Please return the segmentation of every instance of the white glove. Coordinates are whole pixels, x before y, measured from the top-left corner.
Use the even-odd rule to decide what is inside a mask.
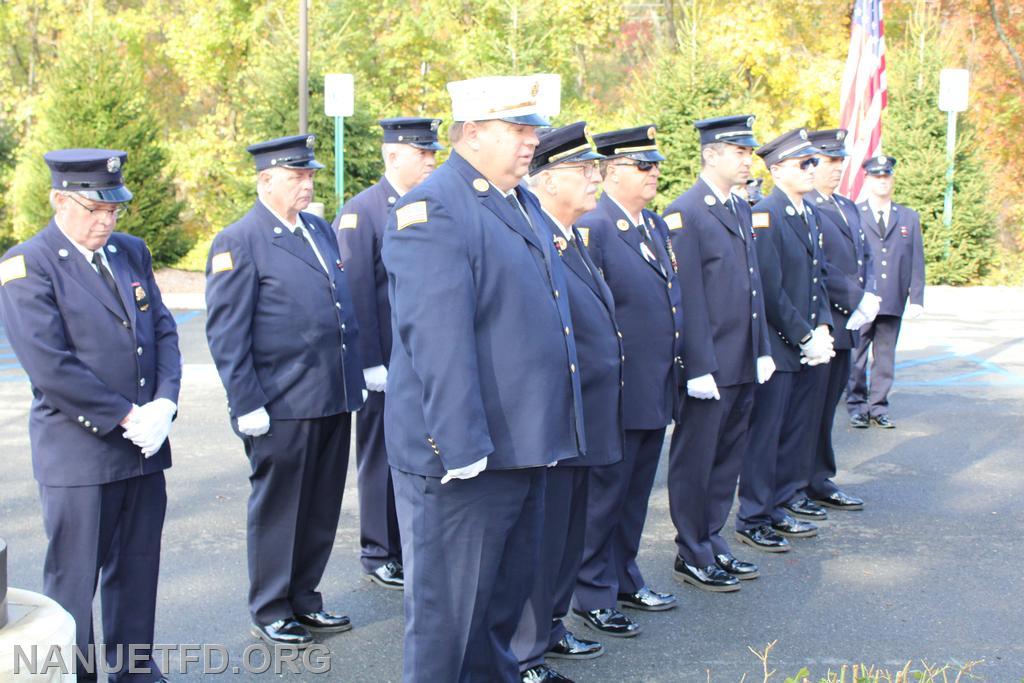
[[[811,339],[805,343],[800,345],[801,350],[804,356],[801,360],[801,363],[813,366],[829,362],[830,359],[836,355],[833,347],[834,341],[829,332],[827,325],[820,325],[812,331]]]
[[[757,357],[756,366],[757,382],[762,385],[769,380],[775,372],[776,368],[773,358],[769,355]]]
[[[857,330],[864,325],[873,321],[879,312],[880,306],[881,298],[870,292],[865,292],[855,311],[851,315],[845,326],[849,330]]]
[[[367,368],[363,370],[364,379],[367,389],[374,392],[385,392],[388,372],[387,367],[380,365],[371,368]]]
[[[237,417],[238,430],[245,435],[255,437],[264,435],[270,430],[270,417],[264,407],[261,407],[256,410],[241,416]]]
[[[481,472],[485,470],[487,466],[488,459],[485,455],[485,457],[469,465],[452,470],[448,470],[441,480],[441,484],[445,484],[454,479],[469,479],[475,477]]]
[[[919,304],[909,304],[906,308],[903,317],[908,320],[912,320],[921,316],[924,312],[923,306]]]
[[[125,427],[123,438],[130,440],[142,450],[143,455],[147,458],[158,452],[167,438],[171,428],[173,417],[177,410],[175,403],[165,398],[160,398],[133,410]]]
[[[716,383],[711,373],[687,380],[687,394],[692,397],[699,399],[720,399],[720,395]]]

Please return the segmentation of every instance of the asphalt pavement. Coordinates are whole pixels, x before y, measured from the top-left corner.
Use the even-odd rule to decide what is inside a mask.
[[[974,673],[987,681],[1021,681],[1024,674],[1024,605],[1019,586],[1024,565],[1024,420],[1024,292],[1018,288],[928,289],[926,316],[903,326],[891,413],[899,427],[890,431],[849,429],[842,413],[835,428],[842,486],[868,501],[863,512],[831,512],[817,539],[794,540],[795,551],[777,557],[733,544],[737,556],[761,563],[761,577],[732,594],[710,594],[672,581],[673,535],[665,486],[666,449],[654,492],[639,561],[651,588],[678,594],[680,607],[669,612],[635,615],[646,630],[630,640],[604,639],[608,654],[592,661],[554,665],[577,681],[712,682],[762,681],[761,664],[750,652],[776,640],[769,663],[778,682],[806,666],[816,678],[845,664],[866,663],[896,670],[907,662],[949,663],[983,660]],[[225,396],[205,344],[203,311],[176,310],[185,364],[179,418],[172,433],[175,466],[168,472],[169,509],[165,524],[156,640],[161,643],[222,645],[230,654],[227,680],[269,680],[274,674],[233,673],[251,639],[246,604],[245,516],[248,468],[240,443],[228,427]],[[400,680],[403,626],[401,593],[379,589],[363,579],[358,561],[358,507],[353,455],[335,549],[321,586],[328,607],[351,615],[355,629],[323,640],[331,651],[326,677],[303,671],[286,679],[381,682]],[[32,477],[27,430],[30,386],[0,328],[0,534],[9,545],[11,585],[40,591],[45,544],[37,487]],[[171,655],[171,681],[215,680],[192,662],[182,674],[180,657]],[[585,637],[594,635],[570,617],[570,628]]]

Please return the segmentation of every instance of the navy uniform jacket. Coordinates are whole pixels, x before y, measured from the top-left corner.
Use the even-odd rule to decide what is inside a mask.
[[[771,355],[760,274],[751,231],[751,211],[747,201],[733,197],[738,217],[719,201],[706,182],[700,177],[695,184],[667,207],[664,216],[680,267],[678,274],[685,317],[683,356],[687,380],[712,373],[718,386],[730,386],[756,382],[756,357]]]
[[[541,466],[585,452],[578,366],[563,268],[548,236],[542,242],[523,216],[461,156],[453,152],[448,161],[398,201],[387,223],[382,254],[388,274],[394,339],[385,406],[385,433],[389,464],[403,472],[434,477],[488,456],[488,470]],[[527,210],[539,212],[539,204],[528,190],[518,191]]]
[[[380,253],[387,218],[399,195],[384,177],[379,182],[353,197],[344,207],[334,223],[341,257],[355,305],[356,318],[359,322],[359,352],[364,368],[388,366],[392,343],[391,312],[388,296],[387,276]]]
[[[892,202],[887,225],[882,228],[878,226],[877,216],[873,214],[867,202],[859,203],[864,231],[867,236],[874,262],[875,290],[881,301],[879,315],[902,316],[909,296],[910,303],[923,305],[925,278],[925,263],[919,213],[902,205]]]
[[[568,297],[573,323],[573,332],[579,361],[587,451],[585,457],[567,460],[564,465],[596,466],[612,464],[621,460],[623,446],[622,407],[622,390],[624,347],[615,320],[615,310],[613,296],[588,253],[582,235],[573,227],[574,240],[568,242],[559,228],[545,216],[549,228],[555,240],[556,250],[566,268]]]
[[[141,239],[127,234],[113,232],[104,250],[122,300],[119,304],[93,268],[52,220],[43,231],[7,252],[0,266],[0,299],[6,331],[17,357],[32,382],[33,399],[30,415],[30,433],[35,479],[45,486],[75,486],[103,484],[159,471],[171,467],[170,442],[148,459],[117,427],[132,408],[162,397],[177,403],[181,377],[181,362],[175,321],[163,303],[153,275],[150,253]]]
[[[230,412],[235,418],[264,406],[272,419],[310,419],[354,411],[362,405],[363,375],[358,353],[355,311],[332,230],[326,222],[310,213],[299,214],[330,271],[326,273],[310,248],[305,247],[259,200],[246,215],[214,236],[206,269],[207,339],[227,394]]]
[[[805,210],[810,226],[806,225],[785,194],[777,188],[753,207],[752,222],[755,229],[755,244],[764,292],[764,307],[770,331],[769,336],[773,359],[779,371],[794,372],[801,370],[799,342],[820,324],[832,325],[830,306],[824,284],[825,266],[815,214],[805,202]]]
[[[625,354],[623,402],[625,429],[660,429],[672,422],[675,411],[679,384],[682,380],[682,307],[680,291],[669,252],[668,231],[660,216],[645,209],[642,216],[652,235],[655,254],[662,265],[660,269],[648,261],[641,252],[641,236],[631,220],[606,193],[599,200],[595,209],[581,217],[577,223],[581,232],[587,230],[589,252],[613,294],[618,325],[623,335]]]
[[[872,265],[870,251],[856,205],[847,198],[837,194],[832,195],[839,207],[823,196],[815,189],[803,197],[806,204],[814,207],[823,241],[823,250],[827,264],[826,287],[832,308],[834,346],[838,351],[855,347],[856,332],[846,329],[845,325],[866,291],[872,291]]]

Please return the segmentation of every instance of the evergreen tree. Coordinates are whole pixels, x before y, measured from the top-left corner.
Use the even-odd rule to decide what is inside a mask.
[[[970,111],[959,115],[956,147],[952,226],[947,229],[943,222],[944,193],[946,186],[946,114],[938,110],[939,71],[947,64],[947,52],[939,35],[937,18],[922,9],[909,21],[907,38],[898,49],[890,51],[888,62],[889,107],[883,122],[883,150],[897,159],[895,200],[920,212],[928,282],[959,285],[978,283],[989,271],[995,259],[995,212],[987,201],[989,179],[976,149],[976,135]]]
[[[46,89],[41,99],[38,118],[21,150],[8,197],[15,237],[21,241],[46,226],[51,214],[48,199],[50,176],[42,157],[47,150],[74,147],[120,148],[129,154],[124,170],[125,183],[134,194],[127,215],[119,220],[117,229],[145,239],[157,265],[174,263],[187,251],[193,239],[182,229],[179,218],[183,205],[175,196],[175,188],[165,173],[166,153],[161,144],[161,125],[147,101],[149,87],[144,80],[144,69],[140,57],[108,23],[95,28],[66,33],[62,38],[62,50],[47,79]]]

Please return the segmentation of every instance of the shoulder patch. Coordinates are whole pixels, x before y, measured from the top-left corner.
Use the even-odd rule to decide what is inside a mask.
[[[5,285],[9,282],[27,277],[27,273],[24,255],[19,254],[0,262],[0,285]]]
[[[417,201],[401,207],[396,210],[396,218],[397,230],[401,230],[413,224],[427,222],[428,219],[426,201]]]
[[[352,213],[342,214],[339,220],[338,229],[355,229],[357,226],[358,218],[358,214]]]
[[[669,229],[673,231],[681,229],[684,227],[683,220],[680,212],[674,212],[664,216],[664,220]]]
[[[770,228],[770,214],[767,212],[756,212],[752,214],[752,227],[756,229]]]
[[[233,261],[231,251],[226,251],[214,255],[211,260],[211,274],[215,274],[221,272],[233,270]]]
[[[579,233],[583,243],[584,247],[589,247],[590,228],[586,227],[578,227],[577,229]]]

